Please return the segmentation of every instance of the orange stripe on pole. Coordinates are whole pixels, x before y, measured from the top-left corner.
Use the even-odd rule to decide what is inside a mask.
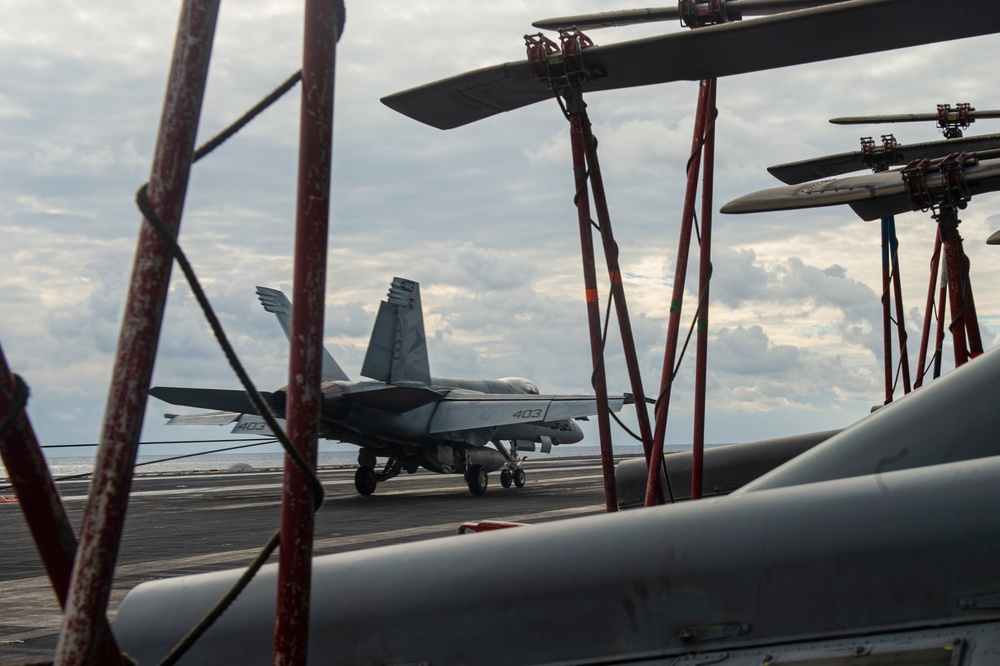
[[[598,293],[596,289],[586,289],[586,302],[590,303],[598,301]]]

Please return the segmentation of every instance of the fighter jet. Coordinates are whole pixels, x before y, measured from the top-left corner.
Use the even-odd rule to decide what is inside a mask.
[[[418,282],[394,277],[386,300],[381,302],[361,372],[369,381],[351,381],[326,349],[324,353],[320,437],[360,445],[355,485],[361,495],[372,495],[378,484],[403,472],[414,473],[420,467],[439,473],[463,473],[471,493],[480,495],[487,489],[489,472],[501,470],[501,485],[523,487],[526,479],[519,452],[534,451],[537,445],[547,454],[553,445],[577,443],[585,436],[575,421],[596,413],[596,398],[587,395],[542,395],[534,382],[517,376],[493,380],[435,378],[430,375]],[[233,432],[266,434],[270,431],[243,391],[194,388],[153,387],[149,394],[171,404],[217,410],[208,414],[180,415],[167,414],[168,425],[235,425]],[[257,293],[266,311],[274,313],[287,337],[290,333],[291,303],[281,291],[257,286]],[[285,389],[263,394],[276,417],[284,418],[286,393]],[[610,409],[618,412],[629,396],[611,398]],[[388,459],[381,471],[376,471],[379,457]]]

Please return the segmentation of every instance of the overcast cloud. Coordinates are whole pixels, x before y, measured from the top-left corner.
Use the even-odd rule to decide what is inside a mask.
[[[420,281],[433,373],[439,376],[529,376],[547,392],[590,392],[590,357],[566,123],[555,103],[537,105],[447,132],[425,127],[382,106],[380,96],[474,68],[523,58],[522,36],[535,18],[622,8],[596,0],[488,3],[390,0],[348,4],[347,28],[338,50],[334,175],[326,326],[326,343],[348,374],[357,377],[377,307],[393,275]],[[0,249],[0,340],[9,363],[31,385],[30,417],[44,445],[97,441],[139,219],[133,193],[147,177],[178,14],[175,3],[0,2]],[[879,229],[843,208],[749,216],[715,216],[707,438],[711,442],[741,441],[848,425],[882,401]],[[893,131],[903,144],[936,139],[934,126],[835,128],[826,119],[840,115],[929,111],[942,102],[998,108],[981,83],[992,80],[1000,38],[993,36],[724,79],[720,82],[715,208],[742,194],[779,184],[765,170],[768,165],[856,149],[858,136]],[[181,240],[252,375],[267,390],[285,384],[287,345],[273,319],[256,303],[254,284],[290,290],[299,89],[294,90],[243,132],[193,169]],[[616,231],[647,393],[658,388],[697,84],[679,84],[595,94],[588,99]],[[222,3],[201,127],[200,142],[229,123],[300,67],[302,3],[248,0]],[[230,387],[237,386],[180,275],[175,271],[153,384]],[[1000,225],[996,195],[982,195],[961,216],[986,343],[993,347],[1000,313],[996,251],[983,243]],[[905,302],[914,364],[935,224],[922,213],[898,217]],[[689,442],[693,363],[688,359],[678,377],[667,440]],[[223,437],[224,428],[165,429],[161,414],[176,409],[151,399],[143,439]],[[591,33],[599,45],[681,28],[664,24]],[[608,346],[609,385],[614,393],[630,390],[619,344]],[[685,321],[693,308],[696,267],[692,265]],[[975,132],[1000,131],[983,120]]]

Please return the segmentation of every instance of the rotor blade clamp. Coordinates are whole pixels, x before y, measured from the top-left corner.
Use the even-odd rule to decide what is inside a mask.
[[[898,144],[893,134],[881,135],[882,146],[877,147],[873,137],[864,137],[860,139],[863,164],[874,172],[878,173],[886,170],[897,163],[897,155],[896,148]]]
[[[585,81],[593,80],[605,74],[601,69],[587,67],[583,57],[583,51],[588,48],[594,46],[594,42],[586,35],[575,28],[560,29],[560,43],[558,44],[541,33],[525,36],[525,40],[530,70],[533,78],[543,83],[552,90],[557,92],[578,86]]]
[[[678,7],[681,23],[684,27],[696,28],[720,24],[743,19],[738,11],[727,9],[726,0],[679,0]]]
[[[958,103],[954,109],[948,104],[941,104],[937,105],[938,117],[938,127],[947,139],[963,137],[963,130],[968,128],[975,120],[971,114],[975,109],[968,103]]]
[[[922,159],[913,161],[901,170],[903,181],[914,208],[925,211],[945,207],[964,209],[971,198],[971,193],[965,178],[965,167],[978,163],[978,159],[965,153],[955,153],[939,160]]]

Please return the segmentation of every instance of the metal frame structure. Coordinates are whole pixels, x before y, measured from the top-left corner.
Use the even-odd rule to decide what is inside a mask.
[[[126,511],[132,475],[158,341],[172,264],[171,255],[151,225],[141,226],[91,487],[85,510],[56,657],[59,665],[97,663],[105,618]],[[187,0],[183,3],[149,185],[149,199],[174,239],[178,234],[204,92],[220,0]]]
[[[940,375],[940,360],[944,331],[944,308],[946,297],[950,307],[952,337],[956,367],[983,353],[983,348],[969,272],[969,261],[964,251],[962,239],[958,231],[958,210],[965,208],[971,196],[964,178],[964,165],[976,162],[962,152],[939,160],[918,160],[910,163],[902,172],[903,180],[914,207],[932,211],[938,226],[932,258],[925,317],[918,360],[919,364],[916,387],[921,386],[925,375],[930,323],[932,315],[934,285],[937,281],[941,256],[945,264],[938,300],[937,314],[938,320],[935,343],[934,378]]]
[[[663,464],[663,447],[673,381],[676,373],[676,363],[684,289],[694,221],[695,202],[698,190],[698,180],[702,162],[704,166],[702,211],[703,227],[700,241],[702,245],[699,278],[699,297],[696,317],[698,321],[698,356],[696,370],[695,408],[691,499],[697,499],[701,494],[701,479],[703,463],[705,396],[704,372],[707,361],[707,308],[710,267],[711,191],[714,175],[714,119],[716,115],[716,79],[707,79],[700,82],[691,153],[687,170],[687,182],[683,207],[661,380],[656,412],[653,453],[650,463],[645,504],[651,506],[660,503],[660,468]]]
[[[124,663],[106,616],[145,407],[173,263],[171,242],[176,243],[191,167],[220,0],[187,0],[183,1],[149,184],[142,191],[148,200],[138,241],[91,488],[84,514],[79,547],[24,409],[28,390],[20,378],[11,373],[0,351],[0,413],[7,414],[0,425],[0,450],[42,560],[64,612],[55,664]],[[306,0],[298,197],[287,431],[299,456],[314,469],[317,449],[328,226],[336,43],[343,24],[342,0]],[[305,664],[307,656],[314,500],[301,471],[286,456],[274,653],[274,664]]]
[[[881,296],[883,323],[885,404],[892,402],[896,386],[892,347],[892,323],[896,324],[897,339],[899,350],[899,370],[903,384],[903,394],[909,393],[911,389],[909,362],[902,295],[901,279],[898,256],[898,241],[896,233],[894,216],[885,216],[881,221],[882,261],[882,292]],[[890,300],[894,303],[895,319],[893,317]]]
[[[599,435],[601,443],[602,466],[607,512],[618,511],[604,361],[604,344],[594,256],[593,227],[598,226],[610,279],[610,299],[614,302],[627,367],[630,379],[645,456],[648,462],[654,447],[631,324],[618,259],[618,247],[614,239],[609,210],[597,155],[597,147],[580,85],[592,76],[584,64],[583,51],[594,43],[579,30],[560,30],[560,45],[540,34],[526,36],[527,53],[533,76],[546,85],[565,100],[564,110],[569,121],[575,183],[574,203],[577,208],[593,369],[592,381],[597,398]],[[596,226],[591,217],[590,197],[587,192],[592,190],[598,221]]]
[[[636,400],[640,432],[649,473],[646,498],[647,506],[664,503],[659,471],[663,464],[663,445],[679,340],[681,308],[695,216],[699,177],[703,163],[700,241],[695,382],[695,417],[693,443],[692,499],[700,498],[702,485],[708,334],[708,300],[711,275],[711,228],[714,169],[714,134],[716,78],[701,81],[687,182],[660,387],[655,413],[655,428],[651,434],[639,370],[604,189],[598,164],[596,146],[580,86],[596,76],[584,63],[583,52],[594,43],[577,29],[560,29],[560,45],[540,34],[525,36],[530,73],[565,100],[564,111],[570,123],[576,191],[574,199],[578,211],[594,375],[593,379],[599,405],[606,401],[607,392],[603,361],[603,341],[593,253],[588,182],[592,189],[611,282],[611,298],[615,303],[628,370]],[[607,507],[608,512],[617,510],[617,495],[614,483],[609,424],[606,411],[598,413]],[[709,13],[689,2],[684,13],[685,25],[695,28],[728,20],[719,3],[714,3]]]
[[[27,391],[0,354],[0,412],[8,414],[0,425],[0,448],[64,613],[56,664],[123,663],[107,622],[106,613],[172,265],[171,251],[148,223],[140,231],[91,490],[78,546],[23,410]],[[534,73],[564,99],[571,132],[578,218],[608,512],[617,510],[599,305],[592,228],[600,230],[633,390],[649,469],[646,505],[661,503],[659,482],[665,432],[680,336],[680,319],[699,179],[702,187],[695,384],[695,424],[691,498],[700,498],[704,434],[717,79],[701,80],[687,179],[655,429],[651,434],[597,152],[580,85],[590,78],[581,53],[593,43],[577,30],[566,30],[559,46],[545,39],[527,43]],[[341,4],[334,0],[306,0],[303,80],[287,420],[289,438],[310,469],[315,467],[317,448],[331,161],[334,76]],[[220,0],[184,0],[149,185],[149,201],[174,240],[179,231]],[[912,200],[934,210],[939,228],[928,300],[930,309],[940,254],[945,256],[957,365],[983,352],[956,213],[969,197],[962,177],[963,155],[937,162],[912,164],[904,173]],[[286,459],[273,659],[275,664],[305,664],[308,652],[314,499],[301,470]],[[883,258],[884,312],[888,322],[887,271],[892,263],[898,318],[901,314],[894,228],[883,222]],[[692,0],[680,0],[691,27],[727,20],[721,0],[710,0],[707,19]],[[591,220],[589,188],[593,193],[599,224]],[[921,382],[928,327],[926,321],[921,350]],[[682,630],[676,637],[685,642],[697,634]],[[928,170],[941,177],[929,185]]]
[[[318,453],[319,417],[323,399],[320,389],[323,359],[323,334],[332,155],[334,83],[338,13],[336,0],[305,0],[305,10],[297,200],[287,408],[287,435],[311,470],[315,470]],[[275,627],[274,666],[306,663],[307,656],[315,505],[307,480],[290,457],[285,458],[281,520],[281,542]]]

